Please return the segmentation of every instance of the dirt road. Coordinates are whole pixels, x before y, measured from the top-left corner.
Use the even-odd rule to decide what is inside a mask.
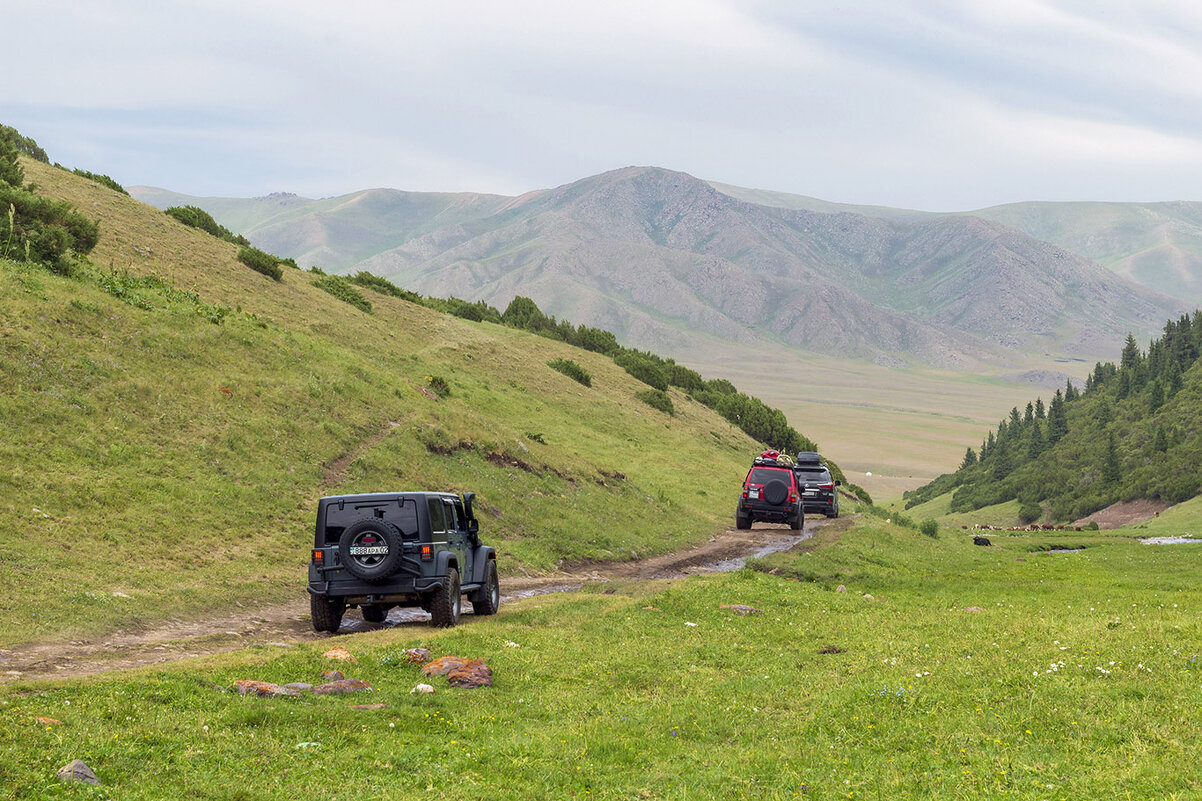
[[[429,616],[420,610],[393,609],[382,624],[365,623],[356,611],[348,611],[338,635],[314,632],[309,619],[309,605],[301,575],[296,600],[285,604],[234,610],[196,620],[171,619],[157,626],[134,631],[124,630],[90,640],[30,643],[0,651],[0,681],[8,682],[44,678],[72,677],[165,663],[191,657],[234,651],[255,644],[282,648],[350,633],[406,625],[424,625]],[[828,522],[817,518],[808,520],[803,532],[762,524],[750,530],[728,530],[705,543],[682,552],[630,562],[599,562],[561,573],[534,577],[510,576],[502,578],[502,602],[542,594],[576,590],[589,581],[672,579],[694,574],[738,569],[746,558],[790,549],[811,536],[815,527]]]

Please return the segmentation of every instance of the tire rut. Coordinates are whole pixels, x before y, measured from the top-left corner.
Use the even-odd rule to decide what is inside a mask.
[[[309,619],[309,604],[303,593],[296,601],[226,612],[193,620],[175,618],[139,630],[117,630],[106,635],[63,642],[28,643],[0,650],[0,681],[7,683],[39,679],[75,677],[163,664],[183,659],[230,652],[253,646],[287,649],[300,643],[317,641],[352,633],[399,627],[425,627],[430,615],[419,610],[395,608],[382,623],[366,623],[357,612],[349,612],[337,634],[314,632]],[[747,530],[731,529],[685,551],[628,562],[600,561],[578,566],[571,570],[540,576],[517,575],[502,578],[502,603],[544,594],[575,591],[588,582],[677,579],[700,573],[723,572],[739,568],[747,558],[791,549],[812,536],[815,528],[836,521],[812,520],[799,532],[775,525]],[[342,470],[356,457],[347,455]],[[386,436],[391,427],[373,441],[377,442]]]

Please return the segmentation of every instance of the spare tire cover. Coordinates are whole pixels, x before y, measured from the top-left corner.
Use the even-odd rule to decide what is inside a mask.
[[[783,504],[788,496],[788,488],[786,484],[779,480],[772,480],[765,485],[764,492],[764,498],[770,503],[776,505]]]
[[[394,524],[375,518],[368,518],[354,522],[345,529],[339,540],[339,555],[342,566],[355,577],[371,582],[383,581],[395,572],[401,564],[403,544],[401,532]]]

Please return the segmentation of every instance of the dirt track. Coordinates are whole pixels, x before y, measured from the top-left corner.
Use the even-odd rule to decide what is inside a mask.
[[[363,621],[356,610],[348,612],[338,635],[313,632],[309,619],[309,605],[301,582],[297,600],[285,604],[238,610],[196,620],[171,619],[156,627],[132,631],[119,631],[89,640],[31,643],[0,651],[0,681],[10,682],[42,678],[72,677],[160,664],[190,657],[235,651],[254,644],[290,648],[294,643],[321,640],[343,634],[406,625],[424,625],[429,616],[419,610],[393,609],[384,623],[373,624]],[[785,527],[760,525],[748,531],[728,530],[703,544],[682,552],[631,562],[597,562],[572,571],[537,577],[509,576],[502,579],[503,601],[555,592],[576,590],[587,581],[671,579],[699,573],[737,569],[746,557],[787,550],[812,535],[813,528],[828,521],[816,518],[807,521],[804,532],[795,532]]]

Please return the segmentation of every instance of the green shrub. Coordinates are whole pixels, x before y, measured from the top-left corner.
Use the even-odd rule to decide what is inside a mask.
[[[633,351],[627,351],[615,357],[614,361],[633,377],[657,390],[663,392],[667,390],[669,385],[666,377],[662,369],[650,359],[644,355]]]
[[[318,279],[312,285],[369,314],[372,312],[372,304],[346,279],[340,276],[329,275]]]
[[[93,173],[89,171],[77,168],[71,171],[76,175],[86,178],[113,190],[128,196],[129,192],[119,183],[107,175]]]
[[[422,298],[415,293],[401,288],[384,278],[365,271],[360,271],[348,279],[353,283],[382,294],[403,299],[418,304],[422,304]]]
[[[1039,519],[1043,514],[1042,506],[1038,502],[1032,501],[1028,501],[1021,504],[1018,512],[1020,520],[1024,523],[1031,523]]]
[[[670,415],[674,415],[674,406],[672,401],[666,392],[656,389],[647,389],[636,393],[635,398],[660,411]]]
[[[548,362],[548,366],[583,385],[587,387],[591,387],[591,374],[578,364],[571,360],[559,358]]]
[[[69,204],[42,197],[19,187],[0,184],[0,257],[26,260],[38,263],[59,274],[70,274],[72,254],[87,254],[96,246],[99,236],[98,225],[75,211]]]
[[[196,206],[183,206],[166,208],[165,213],[186,225],[206,232],[220,239],[246,247],[250,246],[249,242],[244,236],[234,234],[226,228],[217,223],[213,217],[206,211]],[[286,260],[294,266],[295,262],[291,260]]]
[[[252,246],[245,246],[240,249],[237,259],[254,270],[277,281],[281,281],[283,272],[279,265],[280,261],[277,257]]]
[[[426,377],[426,384],[428,388],[440,397],[444,398],[450,396],[451,392],[448,382],[443,377],[436,375]]]
[[[938,534],[938,525],[936,521],[930,518],[923,520],[919,527],[920,533],[931,538],[937,538]]]
[[[22,136],[16,129],[5,125],[0,125],[0,149],[3,143],[7,143],[13,146],[17,151],[43,163],[49,164],[48,154],[31,138]]]

